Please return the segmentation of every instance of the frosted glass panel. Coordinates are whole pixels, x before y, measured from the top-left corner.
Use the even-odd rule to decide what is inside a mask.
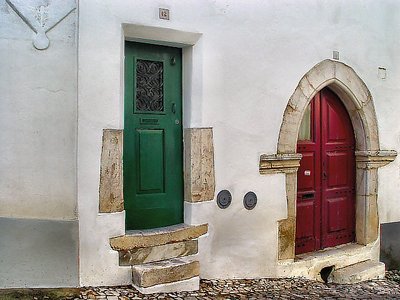
[[[298,140],[311,140],[311,105],[309,104],[306,109],[301,123],[298,136]]]

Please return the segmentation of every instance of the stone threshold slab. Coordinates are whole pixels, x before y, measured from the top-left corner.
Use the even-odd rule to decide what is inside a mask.
[[[376,279],[383,279],[385,275],[385,266],[383,263],[369,260],[362,262],[339,269],[332,271],[332,282],[340,284],[351,284],[358,283],[364,281]]]
[[[358,254],[364,251],[368,246],[352,243],[342,245],[338,246],[324,249],[318,251],[296,255],[295,262],[305,262],[309,261],[318,260],[329,257],[345,255],[346,256],[350,256]]]
[[[125,235],[116,237],[110,238],[110,244],[112,249],[117,251],[124,250],[129,250],[137,248],[143,248],[157,246],[194,239],[200,237],[208,232],[208,224],[196,225],[179,224],[177,225],[154,229],[142,230],[127,231]]]
[[[331,268],[335,270],[359,263],[368,260],[376,260],[376,255],[377,243],[375,242],[367,245],[363,245],[352,243],[347,244],[325,249],[318,251],[297,255],[294,260],[286,260],[278,261],[277,277],[300,277],[323,282],[322,274],[321,271]]]
[[[173,293],[189,291],[198,291],[200,288],[200,280],[199,276],[197,276],[192,278],[176,282],[168,283],[164,284],[160,284],[145,288],[144,287],[140,287],[134,284],[132,284],[133,287],[141,293],[143,294],[164,293]],[[178,296],[176,296],[177,298],[178,300]]]

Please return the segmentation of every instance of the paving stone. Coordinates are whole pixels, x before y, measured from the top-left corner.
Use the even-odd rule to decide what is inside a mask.
[[[116,287],[82,288],[79,299],[105,299],[110,300],[114,299],[125,300],[129,299],[158,300],[216,300],[283,299],[371,299],[400,299],[400,271],[390,271],[385,273],[387,278],[353,284],[341,284],[330,283],[326,284],[314,281],[296,278],[278,279],[231,280],[201,280],[200,285],[200,290],[197,292],[186,292],[161,294],[143,295],[129,286]]]

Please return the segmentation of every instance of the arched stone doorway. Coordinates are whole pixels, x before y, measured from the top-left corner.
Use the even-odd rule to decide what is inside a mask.
[[[380,150],[377,121],[372,96],[364,83],[352,68],[340,62],[332,60],[324,60],[315,66],[303,76],[289,100],[285,110],[279,136],[276,154],[260,156],[260,173],[264,174],[282,172],[286,174],[287,218],[278,222],[278,260],[294,259],[295,255],[296,194],[297,190],[297,170],[301,156],[296,151],[298,132],[303,115],[311,99],[324,87],[328,87],[336,93],[348,111],[355,132],[356,178],[356,243],[366,245],[377,240],[379,227],[377,200],[377,187],[378,175],[377,168],[381,167],[394,160],[397,152]]]

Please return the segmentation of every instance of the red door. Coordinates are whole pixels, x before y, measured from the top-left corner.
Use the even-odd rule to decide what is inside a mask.
[[[297,152],[303,154],[298,172],[297,193],[296,238],[296,254],[304,253],[355,241],[355,158],[354,154],[355,144],[353,128],[347,111],[337,95],[326,87],[313,98],[301,124],[297,146]]]

